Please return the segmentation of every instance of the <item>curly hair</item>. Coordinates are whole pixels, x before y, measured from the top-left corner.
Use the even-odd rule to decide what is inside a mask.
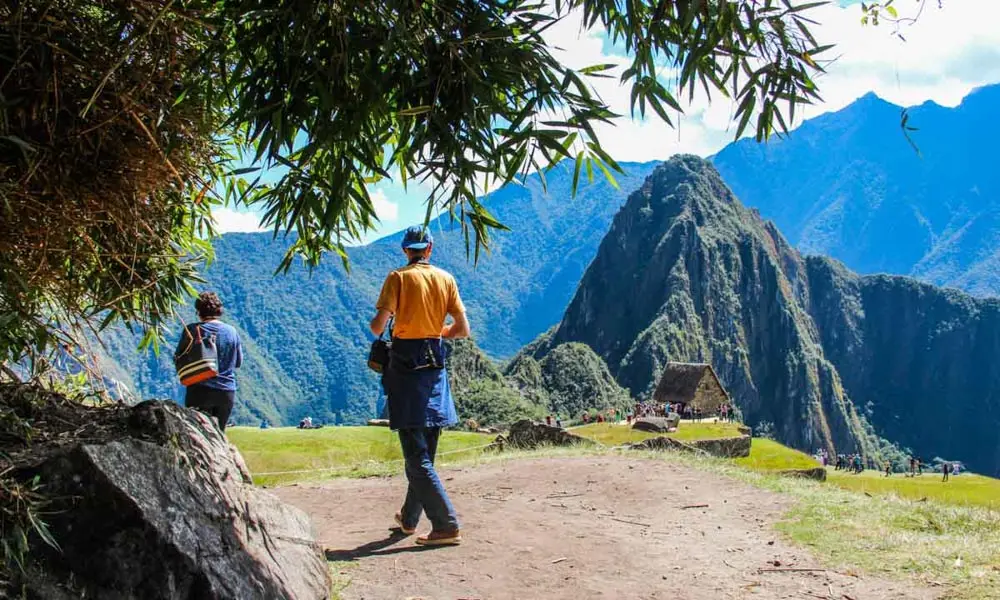
[[[195,302],[195,308],[200,318],[205,318],[220,317],[223,313],[223,303],[215,292],[206,291],[201,293]]]

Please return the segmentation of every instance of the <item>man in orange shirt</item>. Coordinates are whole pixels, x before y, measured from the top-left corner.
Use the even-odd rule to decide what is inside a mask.
[[[390,427],[398,432],[404,456],[408,488],[402,510],[394,516],[401,531],[408,535],[414,532],[422,511],[432,523],[431,533],[417,538],[418,545],[447,545],[461,543],[460,528],[456,513],[434,468],[434,461],[441,428],[456,424],[458,420],[448,381],[442,340],[468,337],[470,330],[454,276],[428,263],[434,246],[431,233],[420,227],[410,227],[405,233],[401,244],[409,264],[391,272],[386,278],[376,305],[377,313],[369,325],[373,335],[380,336],[393,319],[390,360],[383,374],[383,385],[387,398]],[[444,324],[448,315],[454,320],[451,325]]]

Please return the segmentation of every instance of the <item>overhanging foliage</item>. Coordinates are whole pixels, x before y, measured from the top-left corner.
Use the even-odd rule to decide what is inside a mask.
[[[428,184],[427,216],[444,209],[459,218],[474,253],[488,245],[490,229],[503,227],[476,198],[488,187],[569,158],[576,161],[575,180],[600,170],[609,179],[617,166],[602,148],[594,128],[615,118],[588,80],[609,74],[607,64],[574,70],[558,62],[545,42],[545,31],[560,20],[581,12],[587,26],[602,27],[634,57],[620,79],[632,88],[633,110],[643,115],[649,109],[666,121],[680,105],[675,96],[698,88],[735,100],[739,134],[753,122],[759,139],[786,128],[797,105],[816,99],[817,56],[825,49],[809,34],[807,14],[819,4],[769,0],[712,1],[620,0],[380,0],[371,2],[266,0],[25,0],[0,6],[0,189],[4,218],[0,230],[0,359],[17,360],[31,348],[48,348],[68,321],[100,315],[141,325],[153,340],[196,278],[197,261],[209,255],[210,205],[224,201],[258,208],[277,235],[291,232],[284,268],[299,254],[314,265],[327,250],[340,252],[374,226],[377,217],[366,186],[392,174]],[[281,174],[267,183],[252,172],[275,166]]]

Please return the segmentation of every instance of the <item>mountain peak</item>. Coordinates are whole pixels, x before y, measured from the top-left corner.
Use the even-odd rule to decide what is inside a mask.
[[[710,162],[681,154],[658,166],[615,218],[611,231],[602,243],[553,337],[555,344],[573,341],[586,343],[605,359],[619,382],[641,398],[649,394],[667,362],[711,362],[751,423],[776,425],[781,439],[799,447],[855,448],[865,443],[865,433],[850,420],[851,403],[832,382],[837,376],[816,350],[818,341],[798,300],[800,274],[806,269],[800,256],[786,244],[776,229],[739,203]],[[749,354],[735,350],[748,347]]]

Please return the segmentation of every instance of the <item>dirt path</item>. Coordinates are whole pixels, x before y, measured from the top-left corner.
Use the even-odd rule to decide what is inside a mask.
[[[331,481],[327,483],[280,488],[277,495],[312,514],[330,559],[355,563],[344,571],[352,582],[342,596],[372,600],[413,598],[432,599],[706,599],[737,598],[908,599],[936,597],[932,592],[909,584],[824,571],[759,572],[763,568],[819,568],[807,551],[781,541],[771,528],[788,506],[786,498],[723,477],[664,462],[612,457],[529,459],[470,469],[443,469],[441,474],[463,521],[463,546],[424,550],[389,529],[406,485],[403,478]],[[708,508],[681,508],[706,503]],[[420,532],[430,527],[424,520]]]

